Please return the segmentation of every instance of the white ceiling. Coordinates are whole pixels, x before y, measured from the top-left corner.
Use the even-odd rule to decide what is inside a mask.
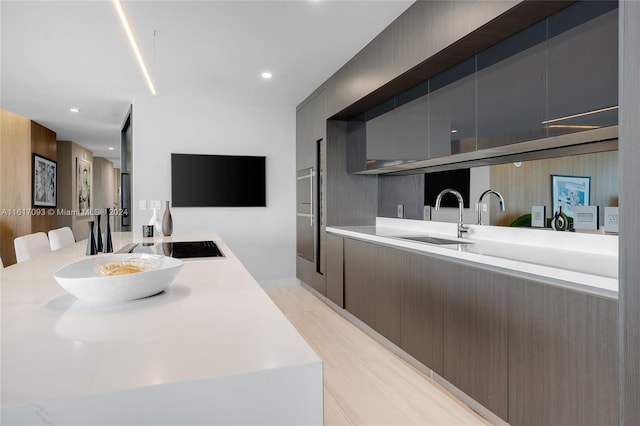
[[[124,1],[124,7],[158,90],[158,96],[177,90],[205,90],[218,98],[269,105],[297,105],[414,2],[404,0],[382,1],[270,1],[139,1]],[[120,132],[128,107],[137,96],[149,93],[127,41],[111,1],[21,1],[0,0],[0,107],[31,119],[55,131],[59,140],[71,140],[118,165]],[[274,74],[271,80],[263,81],[259,74],[267,69]],[[70,107],[78,107],[81,113],[70,113]]]

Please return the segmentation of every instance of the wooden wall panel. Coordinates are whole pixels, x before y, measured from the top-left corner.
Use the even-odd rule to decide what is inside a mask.
[[[502,212],[492,204],[490,225],[498,225],[507,226],[514,220],[524,214],[530,213],[532,205],[547,205],[547,216],[551,217],[551,174],[557,174],[583,176],[591,176],[591,204],[602,206],[618,206],[618,151],[603,152],[523,162],[521,167],[515,167],[512,163],[490,166],[490,182],[491,188],[501,193],[505,199],[507,211]]]
[[[0,143],[0,253],[4,265],[8,266],[16,262],[13,240],[17,237],[39,231],[47,232],[56,227],[56,215],[30,215],[29,212],[32,207],[32,153],[36,153],[55,161],[57,157],[56,133],[26,118],[4,110],[0,110],[0,126],[1,130]]]
[[[57,161],[57,152],[56,133],[38,123],[31,121],[31,152],[35,153],[54,161]],[[46,232],[57,227],[56,214],[49,214],[49,208],[46,215],[31,215],[31,233],[36,232]],[[56,190],[59,192],[60,188],[57,186]],[[31,194],[31,188],[28,193]]]
[[[1,135],[0,144],[0,251],[3,263],[6,267],[16,262],[13,240],[17,237],[31,232],[31,217],[16,214],[16,209],[31,209],[31,127],[30,120],[4,110],[0,110]]]
[[[57,160],[57,156],[56,133],[36,122],[31,121],[31,148],[33,152],[55,161]]]

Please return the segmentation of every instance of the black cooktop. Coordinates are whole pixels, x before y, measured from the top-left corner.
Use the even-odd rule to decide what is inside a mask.
[[[151,243],[137,243],[126,246],[118,252],[123,253],[140,253],[161,254],[176,258],[193,258],[216,257],[224,257],[224,256],[214,241],[209,240],[207,241],[173,242]]]

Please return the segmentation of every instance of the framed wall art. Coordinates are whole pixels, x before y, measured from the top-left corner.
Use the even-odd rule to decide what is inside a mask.
[[[552,215],[562,207],[562,212],[568,216],[574,218],[574,208],[577,206],[586,206],[590,205],[590,196],[591,178],[582,176],[551,175],[552,179]]]
[[[76,192],[77,210],[82,214],[90,214],[89,211],[91,208],[91,162],[77,157],[76,162]]]
[[[57,162],[44,157],[37,154],[33,153],[32,172],[32,205],[35,207],[55,207],[57,203]]]

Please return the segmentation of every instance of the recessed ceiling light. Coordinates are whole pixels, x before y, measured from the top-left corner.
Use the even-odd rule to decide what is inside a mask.
[[[451,133],[453,134],[459,132],[455,129],[451,130]]]
[[[107,148],[109,149],[107,150],[114,150],[115,148],[111,146]]]
[[[270,79],[272,78],[272,74],[270,72],[266,71],[264,73],[263,71],[261,75],[263,79]]]
[[[79,111],[79,109],[77,108],[70,108],[70,110],[69,111],[74,113],[78,113]]]

